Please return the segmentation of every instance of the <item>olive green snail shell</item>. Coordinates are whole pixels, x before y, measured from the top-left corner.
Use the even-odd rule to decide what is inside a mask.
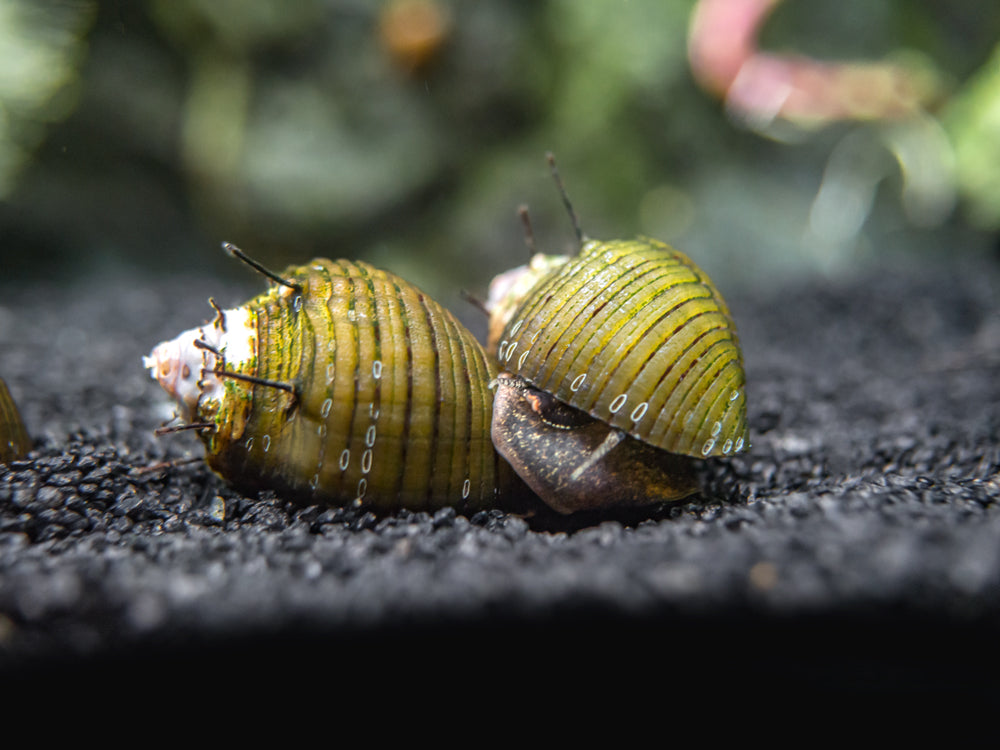
[[[20,414],[4,381],[0,378],[0,463],[7,463],[23,457],[31,450],[32,444],[27,432]]]
[[[234,311],[221,312],[214,322],[177,338],[182,343],[200,335],[203,341],[223,339],[219,327],[233,329],[245,315],[255,351],[243,357],[236,342],[214,345],[223,359],[199,345],[205,361],[196,404],[192,400],[187,416],[191,423],[207,425],[199,431],[210,467],[243,492],[272,489],[281,496],[306,502],[367,504],[384,510],[402,506],[414,510],[450,505],[466,508],[492,507],[507,496],[526,490],[508,465],[496,454],[490,439],[493,394],[487,388],[498,371],[473,336],[448,311],[401,278],[359,261],[316,259],[306,265],[288,268],[282,275],[288,284],[275,286]],[[146,362],[164,387],[171,392],[175,358],[167,341]]]
[[[623,505],[678,499],[697,490],[681,457],[703,458],[736,454],[748,447],[744,367],[734,321],[713,282],[688,257],[659,241],[643,238],[626,241],[586,241],[578,255],[567,259],[535,283],[505,325],[496,350],[501,367],[518,378],[501,377],[496,408],[505,418],[515,412],[500,402],[528,393],[529,408],[541,414],[539,430],[551,428],[553,440],[582,428],[559,423],[565,416],[549,417],[546,394],[599,422],[588,448],[597,458],[573,471],[572,476],[614,457],[621,465],[604,467],[614,481],[596,492],[604,497],[586,498],[587,486],[575,488],[582,498],[564,507],[564,511],[615,504],[617,491]],[[572,484],[561,478],[553,484],[531,475],[550,472],[551,449],[546,446],[541,459],[513,437],[513,428],[498,425],[495,417],[493,435],[498,449],[518,470],[522,477],[550,504]],[[652,461],[664,461],[659,478],[643,476]],[[618,431],[631,437],[621,449],[608,436]],[[519,434],[540,443],[534,431],[522,427]],[[634,454],[630,463],[622,454]]]

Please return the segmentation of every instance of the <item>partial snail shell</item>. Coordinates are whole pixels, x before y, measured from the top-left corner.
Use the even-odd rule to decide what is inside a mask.
[[[316,259],[307,265],[286,269],[281,283],[236,309],[219,312],[214,321],[159,345],[145,361],[156,379],[179,402],[189,423],[199,427],[210,467],[242,491],[268,489],[305,502],[366,503],[385,509],[404,506],[413,510],[448,505],[472,508],[491,506],[524,486],[494,450],[490,437],[493,395],[487,387],[497,371],[473,336],[445,309],[401,278],[359,261]]]
[[[4,381],[0,378],[0,463],[7,463],[23,457],[31,450],[32,442],[27,432],[20,414]]]
[[[593,417],[611,436],[617,431],[668,453],[699,458],[734,455],[747,447],[745,377],[736,329],[726,304],[710,279],[687,256],[660,242],[646,238],[628,241],[586,241],[577,257],[550,256],[555,267],[535,282],[505,323],[496,350],[501,367],[523,379],[535,389]],[[493,435],[497,450],[513,464],[524,480],[550,504],[558,503],[559,489],[541,489],[537,476],[549,472],[545,462],[521,436],[528,434],[502,422],[499,415],[533,414],[540,431],[552,420],[541,402],[505,407],[500,401],[523,399],[528,392],[511,380],[498,389]],[[615,488],[587,505],[617,502],[616,494],[640,503],[683,498],[696,490],[692,481],[674,473],[674,466],[661,475],[665,492],[653,492],[644,500],[644,490],[630,486],[628,471]],[[633,444],[624,441],[606,454],[634,450]],[[490,306],[495,312],[505,308],[493,299]],[[576,427],[564,427],[568,437]]]

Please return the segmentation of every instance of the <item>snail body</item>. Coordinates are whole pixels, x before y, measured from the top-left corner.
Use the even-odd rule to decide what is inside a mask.
[[[733,455],[748,447],[744,368],[734,321],[713,282],[687,256],[656,240],[641,238],[633,240],[585,241],[577,256],[546,256],[546,262],[534,261],[522,271],[531,282],[526,286],[506,276],[490,292],[491,330],[501,332],[491,342],[504,374],[498,380],[492,436],[497,449],[544,501],[567,512],[588,508],[679,500],[697,491],[690,460]],[[576,446],[559,452],[565,458],[552,470],[553,442]],[[580,417],[570,418],[567,409],[580,411]]]
[[[215,319],[155,348],[145,362],[161,385],[176,399],[188,424],[199,430],[209,467],[243,492],[270,488],[282,496],[307,502],[368,504],[385,509],[404,506],[414,510],[449,505],[472,508],[492,506],[524,486],[494,450],[490,436],[493,396],[487,387],[498,371],[473,336],[446,310],[403,279],[362,262],[319,260],[285,270],[279,283],[239,308],[219,312]]]

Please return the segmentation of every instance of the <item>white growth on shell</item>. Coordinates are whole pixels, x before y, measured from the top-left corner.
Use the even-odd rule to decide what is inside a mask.
[[[227,370],[246,373],[255,359],[257,348],[256,320],[245,306],[224,311],[225,329],[213,322],[184,332],[175,338],[158,344],[148,357],[143,358],[144,366],[151,371],[151,375],[180,406],[187,421],[196,421],[199,402],[221,401],[224,395],[223,381],[212,371],[224,364]],[[212,351],[195,346],[196,339],[202,341],[221,353],[224,362],[220,362]]]

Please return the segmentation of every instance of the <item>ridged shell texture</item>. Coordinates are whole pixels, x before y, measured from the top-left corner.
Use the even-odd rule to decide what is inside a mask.
[[[242,487],[270,487],[313,500],[363,500],[387,508],[403,505],[413,509],[449,504],[480,506],[493,504],[510,470],[493,449],[489,436],[493,397],[487,386],[497,372],[474,337],[437,303],[398,277],[361,262],[319,260],[285,270],[284,277],[301,287],[301,294],[279,286],[247,303],[256,318],[259,347],[255,376],[294,385],[299,395],[294,409],[287,392],[232,380],[226,385],[238,398],[214,417],[219,430],[205,433],[209,462],[220,474]]]
[[[539,281],[506,327],[497,352],[501,367],[519,375],[543,391],[646,442],[673,453],[701,457],[731,455],[748,447],[744,369],[735,326],[724,301],[707,275],[685,255],[656,240],[644,239],[605,242],[587,241],[578,255]]]

